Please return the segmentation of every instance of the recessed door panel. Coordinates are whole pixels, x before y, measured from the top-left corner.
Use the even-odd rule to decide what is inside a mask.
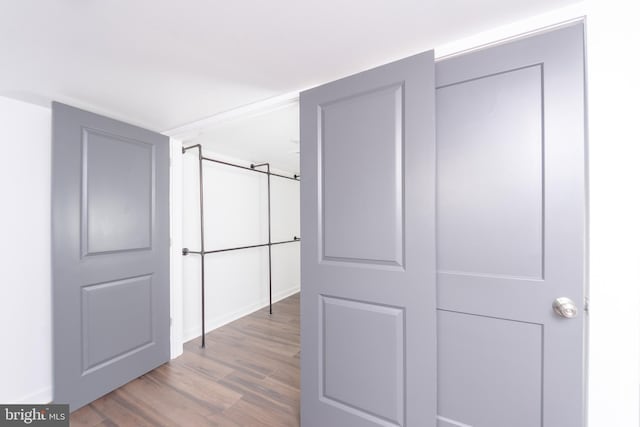
[[[543,145],[542,65],[531,66],[439,87],[437,91],[438,184],[438,270],[458,273],[543,279],[543,208],[544,204]]]
[[[105,252],[110,252],[145,249],[151,249],[154,191],[155,151],[153,144],[123,138],[123,137],[91,129],[83,129],[83,255],[93,255]]]
[[[403,176],[402,165],[403,127],[403,88],[401,84],[394,85],[332,101],[319,106],[319,117],[322,197],[320,230],[323,248],[323,260],[401,266],[403,249]],[[375,123],[376,126],[351,126],[352,123]],[[367,190],[376,187],[375,193]]]
[[[152,275],[145,276],[85,286],[82,290],[82,324],[83,374],[87,373],[139,350],[152,343],[153,339],[152,295]]]
[[[542,343],[543,329],[542,325],[446,311],[438,311],[438,394],[439,417],[465,425],[501,427],[540,427],[542,412]]]
[[[321,297],[320,322],[322,329],[321,340],[319,344],[324,361],[321,374],[322,397],[327,402],[343,410],[352,412],[362,417],[369,417],[383,424],[403,425],[404,409],[404,314],[402,309],[363,302],[346,300],[328,297]]]

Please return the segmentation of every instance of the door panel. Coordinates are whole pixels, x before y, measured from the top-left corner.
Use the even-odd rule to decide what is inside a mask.
[[[543,425],[547,427],[583,426],[584,353],[585,188],[583,42],[582,24],[441,61],[436,66],[437,140],[438,369],[438,411],[441,424],[502,427]],[[554,314],[552,303],[557,297],[569,297],[578,305],[578,316],[572,320]]]
[[[153,343],[153,323],[151,305],[152,275],[146,275],[141,277],[85,286],[82,289],[82,314],[83,374],[110,363],[116,358],[129,354]],[[118,307],[118,311],[114,311],[114,307]],[[123,334],[124,329],[127,333]]]
[[[439,413],[444,414],[473,426],[496,426],[541,427],[542,345],[543,327],[539,324],[507,320],[470,314],[438,310],[438,353],[447,356],[439,358],[438,373],[441,379],[439,383]]]
[[[376,415],[393,423],[403,425],[404,381],[404,342],[404,320],[403,311],[398,308],[322,296],[322,329],[323,343],[321,351],[324,362],[320,375],[323,398],[347,411],[353,410]],[[372,335],[371,330],[377,331]]]
[[[167,361],[169,357],[169,311],[168,138],[152,132],[61,104],[53,103],[53,261],[54,379],[54,398],[56,403],[69,403],[72,410],[84,405]]]
[[[438,185],[438,271],[453,273],[541,279],[543,275],[543,238],[542,234],[543,196],[542,158],[543,154],[541,84],[541,65],[529,67],[440,87],[437,91]]]
[[[83,213],[83,255],[93,255],[104,252],[117,252],[141,249],[148,249],[152,246],[151,237],[155,190],[153,181],[155,165],[154,145],[126,139],[120,136],[88,129],[83,129]],[[114,174],[117,169],[120,173]]]
[[[321,172],[321,198],[323,261],[355,262],[401,266],[403,249],[402,162],[402,84],[392,86],[346,97],[323,105],[320,110]],[[362,151],[363,146],[347,141],[366,141],[366,153]],[[355,123],[376,123],[376,126],[354,126]],[[375,192],[367,190],[375,187]]]
[[[301,93],[301,210],[302,229],[301,352],[301,418],[303,426],[435,426],[436,395],[435,302],[435,189],[434,75],[433,53],[427,52]]]

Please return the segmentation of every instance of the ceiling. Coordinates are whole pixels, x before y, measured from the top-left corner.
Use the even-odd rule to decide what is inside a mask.
[[[273,168],[292,173],[299,173],[299,116],[298,105],[296,101],[264,113],[222,122],[205,128],[195,136],[185,139],[185,144],[202,144],[204,150],[256,163],[269,162]]]
[[[53,99],[158,131],[165,131],[226,111],[285,93],[309,87],[490,29],[578,2],[574,0],[381,0],[270,0],[0,0],[0,95],[46,105]]]

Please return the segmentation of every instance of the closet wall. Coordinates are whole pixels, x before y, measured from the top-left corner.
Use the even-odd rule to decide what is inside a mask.
[[[0,354],[0,402],[7,404],[24,402],[39,403],[49,402],[52,396],[51,389],[52,374],[51,361],[51,251],[50,247],[51,221],[51,109],[7,98],[0,96],[0,128],[3,154],[0,158],[0,192],[3,204],[0,210],[0,313],[0,340],[2,347]]]
[[[264,243],[268,242],[267,199],[267,175],[203,161],[205,249],[210,250]],[[205,324],[208,331],[268,305],[268,248],[264,247],[205,255],[206,282],[205,287]],[[272,242],[289,240],[299,235],[299,182],[271,176]],[[199,196],[197,151],[193,150],[183,155],[183,246],[196,251],[200,250],[199,217]],[[273,302],[300,291],[300,281],[299,242],[272,246]],[[200,335],[200,255],[189,255],[184,257],[183,270],[183,311],[184,325],[183,340],[187,341]],[[203,156],[248,166],[251,162],[224,156],[203,149]],[[272,169],[273,172],[292,175],[292,172]]]

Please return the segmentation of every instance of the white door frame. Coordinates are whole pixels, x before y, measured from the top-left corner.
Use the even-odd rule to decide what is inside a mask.
[[[170,329],[171,357],[173,359],[181,355],[183,351],[183,258],[181,251],[183,230],[183,213],[182,190],[183,182],[182,141],[170,137],[170,293],[170,307],[171,325]]]

